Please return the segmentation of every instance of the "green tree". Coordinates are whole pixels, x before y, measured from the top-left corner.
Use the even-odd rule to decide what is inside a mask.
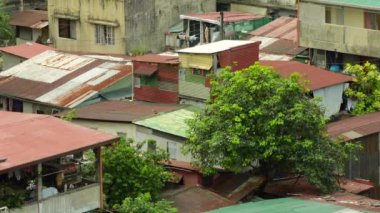
[[[15,37],[13,28],[9,25],[9,20],[10,18],[7,12],[4,11],[4,1],[2,0],[0,0],[0,42],[3,44],[15,43],[14,42]]]
[[[167,154],[159,149],[155,152],[144,152],[141,150],[143,143],[137,145],[133,145],[133,140],[129,139],[127,141],[123,141],[111,147],[105,148],[103,152],[104,189],[106,199],[106,203],[110,208],[116,204],[121,204],[126,197],[135,198],[142,193],[149,193],[152,197],[153,201],[157,199],[160,191],[161,191],[170,175],[164,169],[160,162],[167,159]]]
[[[211,98],[202,112],[196,115],[195,119],[188,121],[189,129],[188,140],[183,151],[191,153],[196,164],[204,168],[204,173],[210,173],[217,165],[237,173],[250,167],[254,175],[260,175],[266,178],[263,185],[280,172],[287,172],[306,176],[309,181],[324,192],[328,192],[335,189],[337,181],[336,173],[341,167],[348,155],[348,151],[356,146],[349,144],[341,146],[330,140],[326,132],[324,114],[316,101],[309,98],[306,94],[305,85],[300,83],[299,75],[293,75],[289,78],[283,78],[269,68],[256,64],[248,68],[233,73],[229,68],[223,70],[219,76],[212,76]]]
[[[171,206],[172,202],[164,200],[162,200],[155,202],[152,199],[150,194],[148,193],[144,193],[146,194],[141,194],[135,198],[127,198],[123,201],[121,205],[115,205],[114,207],[118,212],[123,213],[176,213],[177,209]]]
[[[352,65],[348,64],[344,72],[346,74],[353,76],[354,79],[353,82],[348,89],[346,89],[345,93],[347,97],[357,100],[357,104],[354,108],[352,112],[353,114],[358,115],[373,112],[380,110],[380,74],[377,69],[376,65],[367,62],[363,65]]]

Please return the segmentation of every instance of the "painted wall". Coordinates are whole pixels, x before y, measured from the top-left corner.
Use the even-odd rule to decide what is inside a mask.
[[[125,40],[124,4],[124,0],[64,0],[66,1],[58,0],[49,0],[48,3],[49,21],[50,35],[53,40],[53,46],[60,50],[75,51],[94,52],[105,53],[124,54],[126,45]],[[115,41],[115,45],[96,44],[96,31],[95,24],[91,23],[91,20],[110,22],[119,25],[114,29]],[[76,39],[60,38],[58,35],[58,15],[65,15],[79,18],[76,22]]]
[[[296,0],[231,0],[227,1],[223,1],[223,2],[238,3],[243,4],[260,6],[265,7],[282,8],[287,9],[291,9],[296,10]]]
[[[355,10],[344,8],[345,12],[344,23],[350,22],[349,25],[345,25],[325,24],[325,6],[311,3],[300,2],[300,46],[311,48],[333,51],[350,54],[374,57],[379,57],[380,47],[380,30],[374,30],[364,29],[364,27],[358,27],[364,25],[363,10]]]
[[[135,140],[136,138],[136,128],[134,124],[129,123],[113,122],[99,121],[80,119],[73,119],[72,122],[79,125],[83,126],[100,131],[100,132],[107,133],[118,136],[118,133],[124,133],[126,134],[126,138],[131,138]]]
[[[3,63],[2,70],[6,70],[18,64],[19,64],[25,60],[25,59],[14,55],[5,53],[3,51],[2,55]]]
[[[343,101],[343,94],[345,86],[344,84],[340,84],[332,86],[313,91],[313,92],[314,97],[319,97],[322,99],[320,103],[325,110],[325,117],[329,117],[338,113],[339,113],[341,105]]]

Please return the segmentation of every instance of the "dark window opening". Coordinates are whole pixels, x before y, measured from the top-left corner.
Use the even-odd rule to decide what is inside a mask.
[[[59,35],[59,37],[72,39],[76,39],[76,25],[75,21],[67,19],[58,19]]]

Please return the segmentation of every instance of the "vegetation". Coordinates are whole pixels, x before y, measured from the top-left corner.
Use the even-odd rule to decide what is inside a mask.
[[[204,111],[196,115],[195,119],[189,121],[189,138],[185,145],[185,152],[190,152],[195,159],[194,163],[204,168],[204,173],[211,173],[214,167],[219,166],[232,171],[239,172],[251,167],[253,175],[259,175],[265,177],[263,185],[278,174],[284,172],[305,175],[310,182],[324,192],[329,192],[337,188],[337,181],[336,172],[341,169],[350,152],[359,147],[352,144],[340,145],[331,141],[326,132],[324,113],[316,100],[312,100],[306,95],[307,91],[304,84],[300,83],[299,74],[284,79],[267,67],[257,64],[247,68],[233,73],[229,68],[224,69],[219,76],[211,76],[211,97]]]
[[[1,41],[0,45],[4,45],[12,43],[15,43],[15,38],[14,31],[10,25],[9,26],[9,21],[10,17],[9,16],[3,9],[4,5],[4,1],[2,0],[0,0],[0,43]]]
[[[118,212],[123,213],[176,213],[177,209],[171,206],[172,202],[164,200],[162,200],[155,202],[152,199],[150,194],[148,193],[144,193],[146,194],[141,194],[139,195],[135,198],[128,198],[123,201],[121,205],[115,205],[114,207]]]
[[[348,64],[344,72],[354,77],[354,81],[351,85],[350,88],[346,89],[345,93],[348,97],[352,99],[357,100],[357,104],[354,108],[352,112],[353,114],[358,115],[373,112],[380,110],[380,74],[377,69],[376,65],[375,65],[368,62],[363,65],[352,65]]]
[[[5,207],[12,208],[19,208],[23,205],[25,196],[23,192],[12,189],[6,182],[0,182],[0,207],[7,206]]]
[[[159,163],[161,161],[167,159],[167,155],[165,152],[158,150],[155,152],[144,152],[141,150],[143,143],[138,144],[137,146],[133,145],[132,146],[133,140],[129,139],[130,140],[124,140],[114,146],[110,147],[104,149],[103,156],[104,186],[104,191],[106,198],[106,202],[110,208],[116,204],[121,204],[125,198],[133,199],[138,197],[142,193],[149,193],[154,202],[158,197],[159,193],[164,186],[166,181],[170,176]]]

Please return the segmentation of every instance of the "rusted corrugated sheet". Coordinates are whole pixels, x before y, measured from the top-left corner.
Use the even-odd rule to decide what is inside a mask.
[[[231,66],[233,70],[238,70],[249,67],[251,65],[258,61],[259,51],[259,42],[243,45],[239,47],[234,47],[227,51],[224,51],[218,54],[219,58],[220,67]]]
[[[183,15],[180,15],[180,18],[183,19],[195,20],[200,21],[212,23],[216,24],[220,24],[220,20],[221,20],[219,12],[210,12],[206,13],[195,13]],[[253,20],[264,18],[265,16],[261,15],[257,15],[249,13],[237,12],[224,12],[224,22],[235,22]]]
[[[14,16],[11,17],[9,24],[15,26],[19,26],[40,29],[47,26],[48,24],[48,13],[47,11],[37,10],[27,10],[16,13]]]
[[[120,80],[132,74],[132,64],[121,64],[104,60],[53,51],[47,51],[12,68],[0,73],[0,76],[9,77],[4,80],[0,80],[0,94],[10,96],[31,100],[58,106],[71,108],[83,102],[87,99]]]

